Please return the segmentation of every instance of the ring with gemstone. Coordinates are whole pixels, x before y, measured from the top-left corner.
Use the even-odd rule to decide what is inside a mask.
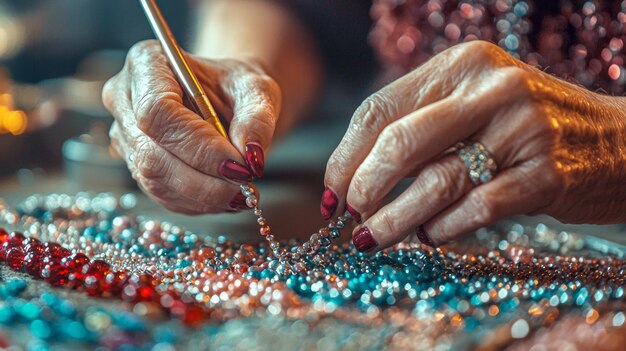
[[[486,183],[493,179],[498,169],[497,165],[493,156],[481,142],[471,141],[473,142],[462,143],[458,143],[456,147],[456,153],[463,162],[468,172],[468,176],[474,185],[478,185]]]

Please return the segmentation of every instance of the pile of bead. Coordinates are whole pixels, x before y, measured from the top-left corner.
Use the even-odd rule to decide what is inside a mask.
[[[123,271],[113,270],[109,264],[103,260],[97,259],[90,260],[86,255],[80,252],[74,253],[57,243],[51,242],[44,243],[32,236],[27,238],[20,232],[7,233],[5,229],[0,227],[0,263],[4,263],[11,269],[15,271],[22,271],[37,279],[43,279],[52,286],[61,287],[67,287],[86,292],[89,296],[116,297],[135,303],[144,302],[154,302],[171,313],[172,317],[177,317],[190,324],[199,323],[203,317],[202,312],[192,300],[179,298],[177,294],[171,289],[158,289],[158,283],[153,276],[145,274],[136,274]]]
[[[285,318],[293,322],[302,321],[312,328],[329,318],[340,324],[383,333],[384,346],[394,349],[429,349],[435,344],[453,346],[460,342],[475,344],[499,325],[510,341],[552,323],[562,315],[578,314],[593,322],[596,315],[618,315],[624,308],[624,287],[626,261],[611,257],[565,256],[565,250],[577,251],[582,242],[578,236],[551,233],[545,226],[529,229],[517,225],[500,232],[482,231],[476,234],[482,245],[457,251],[453,247],[433,249],[409,242],[373,255],[359,253],[350,244],[319,246],[315,254],[298,257],[299,261],[288,261],[275,256],[275,247],[285,256],[303,247],[295,242],[283,243],[274,240],[256,245],[236,244],[223,238],[213,239],[190,232],[172,224],[134,216],[128,212],[134,202],[132,196],[125,195],[119,199],[107,194],[56,195],[28,197],[15,211],[0,202],[0,224],[22,230],[24,235],[18,233],[6,234],[4,252],[9,267],[43,278],[50,283],[91,294],[157,306],[172,316],[185,320],[184,307],[191,307],[188,317],[195,321],[224,322],[254,318]],[[48,262],[60,255],[60,262],[69,264],[68,256],[83,262],[82,281],[61,272],[61,280],[53,275]],[[103,269],[131,278],[118,280],[122,286],[108,285],[107,274],[85,279],[95,261]],[[146,284],[152,298],[145,302],[136,292],[132,299],[125,296],[126,284]],[[44,256],[38,257],[47,264],[39,271],[35,254],[42,245]],[[305,270],[290,269],[299,262],[305,266]],[[616,331],[624,326],[614,317]],[[545,249],[535,250],[525,245],[529,243]],[[172,301],[181,301],[174,312]],[[289,271],[279,268],[285,263],[289,264]],[[216,325],[213,330],[225,330]]]
[[[47,350],[51,344],[66,345],[74,344],[77,349],[90,349],[89,345],[97,344],[109,349],[124,349],[129,350],[141,347],[146,348],[170,346],[178,340],[179,334],[184,330],[179,323],[157,316],[160,326],[151,326],[147,317],[154,319],[156,311],[144,303],[138,303],[132,309],[116,308],[94,305],[85,306],[71,293],[43,291],[21,279],[12,278],[0,286],[0,324],[11,328],[11,337],[23,337],[28,341],[25,346],[29,350]],[[0,348],[5,349],[9,347],[8,338],[0,329]],[[67,349],[67,347],[60,347],[57,349]]]

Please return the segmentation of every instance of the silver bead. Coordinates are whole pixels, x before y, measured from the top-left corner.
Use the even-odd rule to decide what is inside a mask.
[[[316,254],[313,258],[313,262],[319,265],[323,261],[322,257],[318,254]]]
[[[257,196],[252,195],[252,196],[246,198],[246,204],[249,208],[253,208],[257,206],[258,201],[256,197]]]
[[[301,262],[296,262],[294,265],[294,270],[299,273],[302,273],[306,271],[306,266]]]
[[[286,276],[291,274],[291,269],[289,266],[289,265],[284,264],[280,264],[276,269],[276,273],[282,276]]]

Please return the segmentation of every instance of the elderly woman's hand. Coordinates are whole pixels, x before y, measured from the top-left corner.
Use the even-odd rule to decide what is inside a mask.
[[[476,41],[459,45],[439,54],[422,66],[372,95],[356,111],[346,134],[328,163],[325,180],[326,189],[321,204],[322,215],[327,218],[345,206],[362,225],[354,229],[353,241],[360,251],[378,250],[398,242],[417,229],[418,238],[427,244],[437,245],[511,215],[545,213],[567,222],[604,223],[626,221],[626,104],[619,98],[597,94],[560,80],[518,61],[496,46],[485,42]],[[459,157],[449,151],[460,141],[480,142],[491,152],[500,170],[492,180],[476,187],[470,180],[468,171]],[[416,176],[415,181],[391,203],[382,206],[383,199],[401,179],[408,176]]]
[[[188,56],[188,60],[219,115],[228,121],[231,143],[220,135],[216,129],[191,110],[173,73],[157,41],[146,41],[137,44],[130,50],[124,67],[121,72],[107,82],[103,92],[104,103],[115,119],[110,134],[114,148],[124,157],[133,176],[148,195],[170,210],[188,214],[196,214],[243,209],[245,205],[237,184],[261,176],[263,169],[263,153],[269,148],[280,111],[281,97],[279,86],[260,67],[252,62],[228,60],[213,61]]]

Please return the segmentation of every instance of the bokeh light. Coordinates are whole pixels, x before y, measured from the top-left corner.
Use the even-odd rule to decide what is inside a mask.
[[[13,110],[13,98],[11,94],[5,93],[0,94],[0,134],[11,134],[16,136],[24,133],[28,125],[28,119],[26,113],[21,110]]]

